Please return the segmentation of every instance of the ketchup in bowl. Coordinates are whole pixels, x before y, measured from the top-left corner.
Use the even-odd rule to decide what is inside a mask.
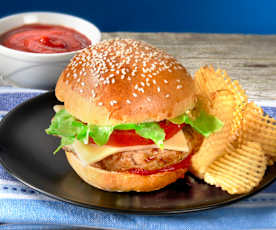
[[[58,53],[69,52],[79,50],[88,47],[92,42],[84,35],[80,33],[73,29],[61,26],[56,25],[36,24],[27,24],[8,31],[0,36],[0,44],[6,47],[13,49],[27,52],[38,53]]]

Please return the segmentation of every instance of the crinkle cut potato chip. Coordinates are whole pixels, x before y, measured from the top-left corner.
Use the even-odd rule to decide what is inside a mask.
[[[203,178],[205,173],[208,166],[222,154],[226,145],[231,140],[228,140],[231,135],[231,130],[233,115],[233,106],[234,106],[232,93],[228,90],[222,90],[213,93],[212,98],[212,103],[208,105],[209,107],[208,112],[213,115],[214,115],[225,123],[222,129],[216,132],[208,137],[204,138],[204,139],[200,147],[199,151],[194,154],[192,158],[192,164],[191,171],[196,175],[201,178]],[[198,102],[201,103],[201,101]]]
[[[195,74],[195,82],[196,92],[198,96],[205,99],[205,105],[202,106],[206,108],[207,103],[211,104],[212,100],[212,96],[214,92],[227,89],[233,93],[233,100],[234,106],[233,111],[235,120],[233,122],[232,129],[233,135],[240,126],[240,123],[242,119],[242,111],[248,102],[248,98],[245,92],[242,88],[238,81],[232,81],[230,77],[228,76],[226,72],[219,69],[215,71],[213,67],[204,66],[198,70]]]
[[[248,98],[238,81],[232,81],[225,71],[219,69],[215,71],[213,67],[204,66],[195,75],[195,85],[200,105],[209,112],[223,121],[224,125],[223,129],[204,139],[202,144],[197,152],[193,155],[191,170],[194,174],[203,179],[208,183],[219,187],[231,194],[237,194],[249,192],[260,183],[266,170],[266,166],[276,161],[276,120],[264,114],[263,110],[253,103],[248,103]]]
[[[239,131],[239,142],[242,142],[243,140],[254,141],[260,143],[264,152],[269,160],[269,164],[276,161],[276,120],[268,115],[264,115],[264,113],[262,109],[252,102],[246,106],[243,115],[243,120],[241,128]]]
[[[226,147],[225,152],[220,158],[213,162],[207,170],[204,176],[204,180],[208,183],[215,186],[220,187],[224,190],[231,194],[239,194],[248,192],[252,190],[262,179],[266,169],[267,164],[265,155],[259,143],[253,142],[246,142],[235,148],[231,145]]]

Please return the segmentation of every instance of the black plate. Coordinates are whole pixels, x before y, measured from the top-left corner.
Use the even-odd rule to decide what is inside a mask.
[[[90,186],[81,180],[71,168],[67,162],[63,152],[59,152],[54,156],[52,153],[59,143],[59,139],[55,137],[46,135],[44,131],[49,125],[50,121],[54,114],[52,107],[58,103],[53,92],[51,92],[36,97],[18,106],[4,117],[0,125],[0,160],[4,167],[15,177],[27,185],[51,197],[85,207],[97,209],[142,214],[174,214],[207,209],[227,204],[245,197],[259,191],[274,180],[276,176],[276,166],[269,167],[260,185],[253,191],[249,194],[241,195],[230,195],[218,188],[208,185],[188,174],[185,179],[181,179],[161,190],[148,193],[114,193],[102,191]]]

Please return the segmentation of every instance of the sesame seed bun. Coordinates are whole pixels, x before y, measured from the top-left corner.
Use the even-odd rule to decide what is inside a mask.
[[[65,108],[68,112],[80,120],[86,123],[101,125],[113,125],[125,123],[137,123],[151,121],[159,121],[176,117],[193,108],[195,104],[194,84],[192,78],[183,66],[174,58],[163,51],[144,42],[127,39],[116,39],[101,42],[84,50],[75,56],[61,75],[56,86],[56,96],[60,101],[64,102]]]
[[[112,171],[108,171],[98,168],[94,167],[90,165],[84,166],[82,164],[78,158],[74,153],[66,151],[66,156],[68,161],[77,174],[87,183],[91,185],[100,189],[108,191],[125,192],[131,191],[142,192],[147,192],[157,190],[162,188],[174,182],[179,178],[183,178],[185,173],[186,173],[187,169],[178,169],[174,171],[158,173],[146,176],[121,172]]]

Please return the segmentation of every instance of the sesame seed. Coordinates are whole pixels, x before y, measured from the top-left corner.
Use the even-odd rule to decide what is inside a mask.
[[[111,107],[112,106],[115,104],[117,104],[117,101],[115,100],[111,100],[110,103]]]
[[[180,79],[175,80],[179,83],[180,83]]]
[[[109,79],[107,79],[103,81],[103,84],[106,85],[110,84],[110,83]]]
[[[67,79],[65,83],[68,85],[69,83],[69,79],[68,81]]]
[[[83,93],[83,91],[84,90],[80,89],[80,93]]]
[[[126,79],[130,81],[132,76],[135,77],[138,73],[142,78],[147,78],[142,84],[138,83],[143,87],[146,86],[150,87],[153,84],[157,85],[157,79],[153,79],[156,76],[162,71],[166,70],[170,72],[177,68],[181,69],[183,68],[180,63],[175,60],[172,56],[166,54],[165,52],[153,47],[142,41],[135,41],[131,39],[114,39],[108,40],[90,46],[75,57],[68,66],[66,74],[67,77],[74,77],[75,79],[83,77],[92,73],[94,78],[99,79],[105,84],[113,83],[117,78],[111,79],[116,75],[122,80]],[[162,79],[163,83],[168,84],[167,80]],[[140,93],[145,89],[138,87]],[[181,84],[179,80],[177,85]],[[151,83],[148,79],[152,79]],[[87,71],[89,66],[89,72]]]
[[[129,104],[131,104],[131,101],[128,99],[125,101]]]
[[[157,87],[157,91],[160,92],[160,87]]]
[[[138,91],[142,92],[143,93],[144,93],[144,89],[142,88],[138,88]]]
[[[176,85],[178,86],[175,88],[180,89],[184,86],[180,85]]]
[[[101,106],[103,105],[103,102],[99,102],[98,105]]]
[[[165,97],[168,98],[170,97],[170,94],[166,94]]]
[[[80,84],[83,86],[86,84],[83,82]]]
[[[112,85],[113,84],[115,83],[115,79],[114,77],[111,81]]]
[[[151,98],[147,97],[147,99],[146,97],[147,101],[151,102]]]
[[[145,86],[144,82],[140,82],[141,85],[144,86]]]
[[[131,94],[135,97],[137,97],[137,94],[135,93]]]

